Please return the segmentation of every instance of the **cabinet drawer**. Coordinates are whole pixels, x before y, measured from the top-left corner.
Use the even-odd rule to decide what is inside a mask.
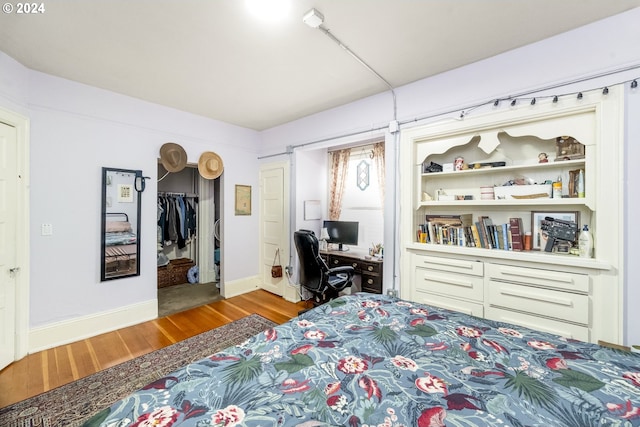
[[[380,274],[381,270],[381,263],[373,263],[365,261],[360,261],[359,263],[361,271],[364,273]]]
[[[450,298],[424,292],[416,291],[412,300],[416,302],[434,306],[479,317],[483,317],[484,309],[482,304]]]
[[[364,273],[361,276],[361,287],[364,292],[375,293],[382,294],[382,277],[378,275],[372,275]]]
[[[413,262],[415,267],[422,267],[434,270],[478,276],[483,276],[483,263],[476,261],[470,261],[451,258],[438,257],[423,255],[413,254]]]
[[[551,319],[537,317],[529,314],[512,312],[508,310],[494,307],[488,307],[486,311],[486,316],[488,319],[526,327],[532,329],[546,332],[568,338],[581,340],[586,342],[590,342],[590,335],[588,327]]]
[[[579,323],[589,325],[589,296],[558,291],[495,281],[489,281],[488,304],[493,307],[500,307],[547,317]]]
[[[487,274],[490,280],[494,280],[505,281],[513,283],[519,283],[565,290],[585,294],[589,292],[589,276],[584,274],[578,274],[530,268],[512,266],[495,264],[487,264]]]
[[[455,274],[424,268],[416,267],[414,273],[414,285],[416,290],[447,295],[474,300],[479,302],[483,302],[483,278],[470,275]]]

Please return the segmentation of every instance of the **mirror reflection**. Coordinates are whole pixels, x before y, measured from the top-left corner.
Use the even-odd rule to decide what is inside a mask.
[[[139,231],[140,227],[140,209],[141,193],[136,190],[135,178],[142,175],[140,171],[110,168],[102,168],[102,212],[101,265],[101,281],[139,275],[140,269],[138,258],[140,247]]]

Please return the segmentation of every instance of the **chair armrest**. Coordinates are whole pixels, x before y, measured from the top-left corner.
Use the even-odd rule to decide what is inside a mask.
[[[355,272],[354,268],[350,266],[337,266],[339,267],[334,267],[329,269],[327,273],[331,275],[341,273],[345,273],[353,275]]]
[[[336,291],[340,291],[352,285],[352,280],[355,274],[354,268],[350,266],[340,266],[329,269],[326,273],[328,277],[327,284]]]

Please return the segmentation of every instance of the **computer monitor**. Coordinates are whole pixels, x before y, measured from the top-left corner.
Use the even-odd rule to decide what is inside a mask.
[[[339,245],[339,250],[344,250],[343,245],[358,245],[358,231],[359,223],[354,221],[331,221],[327,220],[323,222],[323,228],[326,228],[329,236],[328,243],[337,244]]]

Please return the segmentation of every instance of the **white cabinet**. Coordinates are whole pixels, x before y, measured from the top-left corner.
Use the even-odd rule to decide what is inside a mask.
[[[622,340],[622,207],[622,88],[616,87],[605,97],[599,91],[587,94],[581,100],[562,106],[551,102],[497,111],[403,130],[401,136],[401,287],[401,297],[593,342],[600,339],[618,343]],[[594,259],[539,250],[527,251],[482,248],[463,242],[455,245],[430,243],[417,233],[426,229],[426,215],[470,215],[474,219],[484,216],[491,218],[494,224],[509,223],[509,218],[522,218],[523,234],[536,228],[531,220],[533,214],[576,214],[579,228],[587,223],[594,237]],[[497,199],[482,198],[483,188],[522,181],[539,184],[511,189],[499,188]],[[567,135],[576,141],[577,155],[561,153],[558,137],[563,141]],[[549,197],[545,183],[562,181],[564,198]],[[461,157],[470,168],[448,172],[446,165]],[[575,188],[578,171],[582,171],[584,196],[579,198]],[[445,166],[443,172],[424,172],[433,163]],[[537,156],[543,152],[548,154],[548,161],[540,164]]]
[[[483,313],[484,285],[483,262],[460,260],[448,258],[431,256],[422,254],[411,254],[414,289],[411,299],[417,301],[482,317]]]

